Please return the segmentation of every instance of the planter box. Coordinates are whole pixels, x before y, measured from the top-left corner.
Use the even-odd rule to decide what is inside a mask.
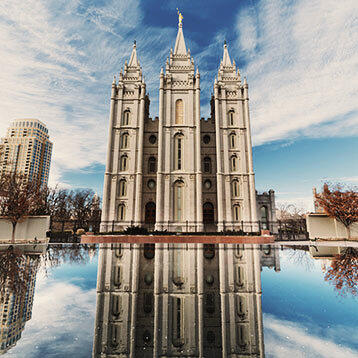
[[[311,240],[314,239],[347,240],[348,238],[347,231],[344,225],[339,222],[335,219],[330,217],[325,214],[317,213],[306,214],[307,231]],[[358,240],[358,222],[357,222],[350,225],[350,240]]]
[[[15,230],[15,241],[33,241],[35,238],[42,241],[47,240],[46,233],[50,227],[50,216],[27,216],[20,220],[17,224]],[[12,225],[10,221],[6,218],[0,216],[0,241],[10,242],[12,238]]]

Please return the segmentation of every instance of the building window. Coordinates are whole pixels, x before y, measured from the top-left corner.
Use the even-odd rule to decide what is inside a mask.
[[[120,204],[118,207],[118,220],[120,221],[125,220],[125,206],[124,204]]]
[[[121,149],[125,149],[128,148],[129,142],[129,137],[128,133],[124,133],[121,138]]]
[[[266,230],[268,229],[268,210],[266,206],[262,206],[260,210],[261,217],[261,221],[262,227],[265,231]]]
[[[146,259],[150,260],[154,258],[155,254],[155,244],[144,244],[144,250],[143,254]]]
[[[122,119],[122,125],[127,125],[129,124],[130,110],[128,109],[124,111]]]
[[[228,113],[228,122],[230,126],[233,126],[234,124],[234,110],[230,110]]]
[[[204,184],[204,188],[208,190],[211,189],[212,186],[212,182],[209,180],[205,180]]]
[[[184,283],[183,270],[183,251],[181,250],[179,245],[174,247],[173,254],[173,282],[175,285],[180,287]]]
[[[238,197],[239,195],[239,184],[238,180],[234,180],[232,183],[232,193],[233,197]]]
[[[183,332],[182,328],[183,320],[182,299],[178,297],[172,297],[173,316],[172,325],[173,323],[172,328],[173,344],[175,347],[179,347],[183,345],[184,343],[183,336],[182,338]]]
[[[156,182],[154,180],[150,179],[149,181],[148,179],[147,186],[150,190],[153,190],[155,188],[156,184]]]
[[[204,143],[206,144],[210,143],[211,138],[210,137],[209,135],[204,135],[203,140]]]
[[[183,166],[183,135],[180,134],[175,136],[175,162],[174,160],[175,166],[175,170],[182,170]]]
[[[155,144],[157,139],[155,135],[150,135],[149,140],[149,141],[151,144]]]
[[[237,171],[238,169],[238,160],[236,156],[234,154],[231,158],[231,170],[233,171]]]
[[[183,206],[184,188],[184,184],[182,181],[178,181],[174,183],[174,221],[178,222],[182,221],[183,211]]]
[[[229,140],[230,144],[230,148],[233,149],[236,147],[236,136],[233,132],[231,135],[230,133]]]
[[[126,155],[122,155],[120,159],[120,170],[122,171],[126,171],[128,166],[128,157]]]
[[[235,221],[239,221],[240,219],[240,207],[239,205],[235,205],[234,208],[234,219]]]
[[[176,101],[175,110],[175,124],[183,124],[183,114],[184,110],[183,105],[183,100],[179,99]]]
[[[126,195],[127,188],[126,186],[126,182],[123,178],[121,181],[120,179],[119,186],[119,196],[122,197]]]
[[[204,173],[211,173],[212,171],[211,158],[209,157],[205,157],[203,163],[204,168],[203,169]]]
[[[155,173],[156,171],[156,158],[154,157],[150,157],[148,160],[148,173]]]

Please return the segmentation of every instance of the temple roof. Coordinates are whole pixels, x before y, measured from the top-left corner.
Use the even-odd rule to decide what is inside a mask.
[[[129,62],[128,66],[131,67],[136,67],[140,65],[138,60],[137,57],[136,47],[136,43],[134,40],[133,48]]]
[[[182,24],[180,23],[178,27],[178,31],[177,35],[176,40],[174,51],[174,55],[185,55],[187,54],[185,42],[182,28]]]

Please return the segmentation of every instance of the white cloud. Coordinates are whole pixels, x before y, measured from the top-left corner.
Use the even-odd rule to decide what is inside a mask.
[[[96,293],[95,289],[85,290],[69,282],[58,282],[52,279],[39,278],[36,285],[34,301],[31,320],[27,322],[21,338],[15,347],[8,352],[8,356],[15,356],[19,358],[36,357],[75,357],[85,357],[90,356],[92,348],[96,299]]]
[[[265,353],[267,357],[284,358],[291,357],[334,358],[341,357],[350,358],[357,357],[358,351],[345,347],[342,343],[342,338],[349,339],[354,342],[357,337],[357,333],[353,328],[347,327],[331,327],[327,333],[327,338],[321,337],[315,334],[311,333],[312,327],[309,328],[297,323],[278,319],[273,316],[268,314],[264,314],[265,346]]]
[[[248,65],[241,70],[247,76],[251,90],[253,139],[256,145],[279,139],[291,139],[298,136],[317,137],[347,136],[358,135],[358,103],[357,99],[358,85],[358,36],[357,19],[358,9],[354,0],[344,0],[340,2],[332,0],[299,0],[292,2],[281,0],[262,0],[250,12],[246,9],[239,14],[237,26],[238,38],[237,49]]]
[[[50,179],[51,185],[61,181],[61,186],[69,186],[60,178],[64,173],[105,162],[108,121],[110,87],[114,73],[118,73],[124,62],[130,56],[133,40],[137,39],[140,60],[144,63],[143,73],[153,77],[146,78],[151,92],[160,72],[160,64],[164,63],[165,56],[157,47],[167,42],[166,35],[173,30],[161,29],[153,29],[149,35],[140,29],[142,14],[137,0],[128,2],[108,1],[102,5],[89,5],[85,2],[78,0],[74,2],[47,0],[33,2],[29,0],[5,0],[0,3],[0,40],[2,48],[0,80],[2,84],[0,90],[1,105],[0,124],[0,135],[4,135],[11,120],[15,118],[40,118],[49,128],[50,138],[54,143]],[[160,63],[157,56],[161,56]]]

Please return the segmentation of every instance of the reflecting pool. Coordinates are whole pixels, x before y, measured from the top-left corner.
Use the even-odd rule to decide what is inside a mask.
[[[330,246],[318,243],[314,246],[295,246],[239,244],[116,244],[93,245],[67,244],[0,246],[0,355],[18,357],[248,357],[358,357],[358,320],[357,299],[358,247]]]

